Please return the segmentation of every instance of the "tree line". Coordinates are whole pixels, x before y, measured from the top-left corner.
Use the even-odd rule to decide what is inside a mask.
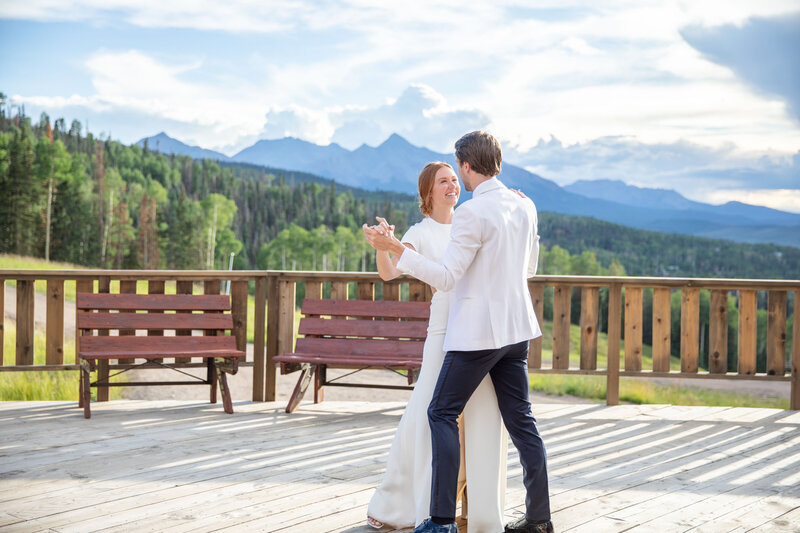
[[[0,105],[0,252],[31,256],[102,268],[183,269],[227,268],[230,254],[234,254],[234,268],[324,268],[347,270],[374,269],[374,255],[360,236],[360,225],[379,214],[392,216],[401,232],[407,228],[412,196],[397,207],[377,193],[356,196],[351,190],[340,192],[332,181],[326,186],[312,180],[269,173],[262,166],[223,166],[212,160],[195,160],[186,156],[161,154],[135,145],[128,146],[84,132],[78,120],[67,126],[62,118],[52,122],[45,113],[35,123],[20,113],[11,118]]]

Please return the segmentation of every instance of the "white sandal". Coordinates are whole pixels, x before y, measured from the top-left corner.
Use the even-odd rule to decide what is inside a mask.
[[[383,523],[369,516],[367,518],[367,525],[375,529],[381,529],[384,525]]]

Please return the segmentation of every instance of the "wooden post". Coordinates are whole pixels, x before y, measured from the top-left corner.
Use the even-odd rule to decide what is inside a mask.
[[[322,299],[322,282],[316,281],[305,281],[305,299]]]
[[[409,301],[415,301],[419,302],[426,301],[425,297],[426,293],[426,289],[424,283],[417,281],[409,282]]]
[[[280,293],[279,284],[279,278],[273,275],[268,277],[267,282],[268,287],[266,352],[264,401],[271,402],[276,401],[277,369],[273,358],[278,355],[279,321]]]
[[[400,300],[400,283],[384,282],[383,285],[383,301],[396,301]]]
[[[16,304],[17,315],[16,326],[16,365],[34,365],[34,332],[35,322],[34,307],[35,297],[33,280],[17,280],[16,295],[17,299]]]
[[[120,294],[136,294],[137,286],[137,280],[120,280]],[[132,329],[119,329],[119,336],[134,336],[136,331]],[[117,361],[121,364],[131,364],[135,363],[135,359],[131,358],[122,358]],[[131,313],[134,311],[123,311],[127,313]]]
[[[255,307],[254,320],[254,351],[253,384],[252,395],[253,401],[261,402],[265,401],[265,371],[266,367],[265,352],[266,301],[267,281],[266,277],[262,275],[255,278],[255,294],[254,303]],[[321,293],[321,283],[320,285],[320,295]]]
[[[165,281],[161,280],[148,280],[148,294],[165,294]],[[148,336],[164,336],[164,330],[150,330],[146,332]],[[162,314],[165,313],[160,310],[152,310],[147,313]],[[161,358],[154,358],[153,361],[161,362],[164,360]]]
[[[581,290],[581,312],[580,321],[581,335],[580,358],[580,369],[585,370],[597,370],[597,339],[599,300],[599,289],[596,287],[583,287]]]
[[[47,283],[46,340],[46,364],[51,365],[56,365],[63,364],[64,355],[63,351],[64,335],[64,280],[57,280],[49,279]]]
[[[618,405],[619,401],[619,374],[620,352],[621,322],[621,310],[622,288],[622,284],[612,284],[609,288],[608,313],[608,329],[607,382],[606,401],[607,405]]]
[[[543,329],[543,311],[544,289],[544,285],[529,280],[528,285],[534,310],[540,329]],[[541,369],[542,365],[541,359],[542,357],[542,336],[530,341],[529,348],[528,369]]]
[[[103,359],[98,361],[97,382],[107,382],[109,378],[109,359]],[[101,276],[98,281],[98,293],[109,293],[111,279],[107,276]],[[97,387],[97,401],[108,401],[110,389],[109,387]],[[100,335],[109,335],[109,330],[101,330]]]
[[[94,289],[94,280],[76,280],[76,293],[92,293]],[[78,318],[78,314],[76,310],[75,337],[75,365],[80,363],[78,355],[81,332],[77,324]],[[81,381],[79,376],[79,381]]]
[[[800,410],[800,289],[794,291],[793,326],[792,359],[792,375],[790,401],[790,408],[794,410]]]
[[[277,354],[290,353],[294,351],[295,310],[296,286],[294,281],[280,281],[279,285],[278,326],[278,337]]]
[[[698,369],[699,333],[699,289],[694,288],[684,287],[682,290],[681,313],[681,372],[688,373],[696,373]]]
[[[5,279],[0,279],[0,366],[4,365],[4,323],[5,311],[4,307],[5,301]]]
[[[331,282],[331,299],[348,300],[348,286],[347,282],[337,281]]]
[[[739,290],[739,297],[738,349],[738,374],[751,375],[756,373],[757,347],[757,292],[753,290]]]
[[[248,280],[234,280],[231,284],[231,312],[233,319],[233,328],[231,333],[236,336],[236,342],[237,350],[246,351],[247,345],[247,329],[248,319],[247,315],[248,301]]]
[[[554,287],[553,324],[553,330],[552,369],[568,369],[570,349],[569,343],[570,325],[571,286],[558,285]]]
[[[670,289],[666,288],[655,288],[653,295],[652,355],[653,365],[653,372],[670,372],[671,333],[671,306]]]
[[[189,280],[178,280],[176,283],[176,294],[193,294],[193,282]],[[192,336],[192,330],[181,329],[175,332],[176,336]],[[175,358],[175,363],[191,363],[191,358],[184,358]],[[192,311],[177,311],[177,313],[189,313]]]
[[[625,370],[638,372],[642,370],[642,328],[643,318],[642,309],[643,289],[640,287],[632,287],[628,286],[625,291],[625,311],[624,330],[625,334],[624,338],[625,342]]]
[[[728,347],[728,290],[711,290],[710,299],[709,336],[709,373],[727,373]]]
[[[357,299],[362,300],[374,300],[374,283],[369,281],[359,281],[357,284]]]
[[[767,373],[770,375],[785,375],[786,314],[786,303],[787,297],[785,291],[768,291],[768,318],[767,341]]]

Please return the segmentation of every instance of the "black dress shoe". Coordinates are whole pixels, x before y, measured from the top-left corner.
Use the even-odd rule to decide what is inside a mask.
[[[527,517],[523,517],[505,526],[505,533],[554,533],[552,522],[548,521],[541,523],[537,523],[526,518]]]

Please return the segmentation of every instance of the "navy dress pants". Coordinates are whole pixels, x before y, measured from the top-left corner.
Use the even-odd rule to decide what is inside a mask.
[[[523,478],[526,491],[526,517],[532,520],[550,520],[550,510],[545,449],[531,411],[527,365],[528,341],[496,349],[473,351],[450,351],[446,354],[428,412],[432,441],[432,475],[431,516],[444,517],[455,517],[457,484],[460,458],[460,449],[457,419],[471,396],[487,373],[491,376],[503,421],[519,454],[524,474]]]

